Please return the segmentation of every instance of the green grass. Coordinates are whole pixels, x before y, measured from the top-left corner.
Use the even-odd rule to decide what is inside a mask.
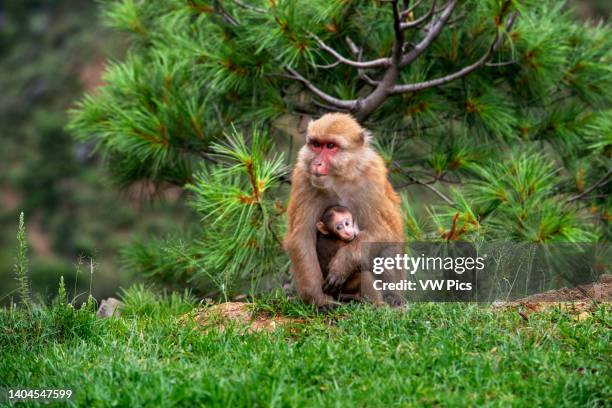
[[[452,304],[414,304],[404,312],[361,305],[346,306],[331,315],[319,316],[302,304],[277,298],[259,299],[255,310],[306,318],[305,323],[278,329],[274,332],[245,334],[244,327],[231,327],[223,332],[213,329],[206,330],[181,316],[199,306],[195,300],[187,295],[157,295],[148,290],[136,287],[124,293],[125,306],[122,318],[99,320],[93,316],[94,305],[77,310],[57,302],[51,308],[0,310],[0,388],[71,388],[75,394],[74,405],[135,407],[210,406],[228,407],[253,406],[479,406],[603,406],[612,404],[611,330],[612,320],[609,309],[602,305],[589,319],[577,321],[570,315],[558,310],[530,316],[528,322],[512,311],[493,313],[484,306]]]

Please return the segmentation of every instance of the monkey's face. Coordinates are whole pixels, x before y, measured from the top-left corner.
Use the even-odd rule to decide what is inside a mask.
[[[300,154],[301,164],[310,176],[311,183],[314,187],[322,189],[329,189],[334,187],[334,182],[340,178],[349,179],[354,179],[356,165],[363,155],[362,151],[367,147],[367,134],[352,117],[344,114],[328,114],[309,124],[307,132],[307,142]]]
[[[309,139],[308,145],[313,154],[313,158],[310,164],[310,174],[316,177],[321,177],[329,175],[332,165],[332,161],[338,150],[338,144],[331,140],[325,140]]]
[[[351,212],[347,208],[339,209],[335,206],[334,208],[327,209],[322,216],[322,219],[316,223],[316,227],[321,234],[334,237],[346,242],[349,242],[356,238],[359,233],[359,229],[356,222],[355,223]]]
[[[353,220],[352,215],[348,214],[337,214],[334,218],[334,223],[329,227],[333,227],[333,232],[337,237],[346,242],[349,242],[356,238],[358,234],[358,229]]]
[[[336,169],[334,165],[334,158],[338,152],[339,148],[338,144],[331,140],[321,140],[312,138],[308,140],[307,147],[310,152],[311,159],[309,163],[309,171],[312,185],[316,187],[323,188],[328,187],[330,177],[330,173],[334,173]]]
[[[307,144],[304,148],[305,150],[302,157],[307,165],[311,183],[315,188],[326,189],[332,188],[336,179],[348,176],[354,168],[356,158],[360,156],[358,152],[362,145],[354,146],[345,138],[338,136],[325,136],[321,137],[308,137]]]

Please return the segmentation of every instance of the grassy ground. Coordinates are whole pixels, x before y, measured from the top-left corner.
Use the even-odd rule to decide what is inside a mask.
[[[263,299],[255,303],[257,310],[306,318],[305,323],[279,328],[275,332],[245,334],[242,327],[230,327],[224,331],[206,329],[181,316],[198,306],[189,296],[159,296],[141,288],[134,288],[124,293],[125,307],[122,319],[97,320],[87,308],[77,311],[62,304],[47,309],[0,311],[0,388],[71,388],[75,395],[74,404],[80,406],[162,407],[181,406],[374,406],[603,406],[612,404],[611,330],[612,318],[609,309],[602,305],[589,319],[579,320],[559,310],[531,315],[526,321],[514,311],[492,312],[481,305],[417,304],[403,312],[357,305],[347,306],[329,316],[316,316],[304,305],[277,299]]]

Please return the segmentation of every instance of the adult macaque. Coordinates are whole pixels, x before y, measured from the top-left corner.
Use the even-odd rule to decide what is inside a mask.
[[[292,189],[288,207],[288,231],[283,244],[291,259],[291,268],[297,290],[303,299],[323,309],[333,305],[333,298],[322,290],[331,291],[339,289],[353,272],[360,268],[364,258],[362,253],[365,243],[403,243],[403,230],[399,197],[387,179],[387,170],[383,160],[370,146],[370,135],[350,115],[334,113],[326,115],[308,125],[306,145],[301,148],[292,177]],[[336,204],[350,208],[363,231],[347,245],[340,248],[329,266],[329,272],[325,280],[318,262],[316,250],[316,222],[325,209]],[[392,280],[402,278],[398,270]],[[395,303],[398,299],[384,299]]]

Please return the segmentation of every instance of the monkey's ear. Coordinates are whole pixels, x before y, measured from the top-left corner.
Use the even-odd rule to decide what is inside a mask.
[[[372,139],[372,135],[370,131],[363,129],[365,130],[362,130],[359,136],[360,141],[362,145],[364,144],[368,145],[370,144]]]
[[[306,129],[304,133],[305,139],[307,143],[308,141],[310,133],[311,135],[310,129],[311,131],[311,126],[313,125],[314,121],[313,119],[310,119],[307,124],[306,127]]]
[[[316,226],[319,232],[320,232],[324,235],[328,235],[329,233],[329,232],[325,226],[325,225],[322,221],[318,221],[316,224]]]

